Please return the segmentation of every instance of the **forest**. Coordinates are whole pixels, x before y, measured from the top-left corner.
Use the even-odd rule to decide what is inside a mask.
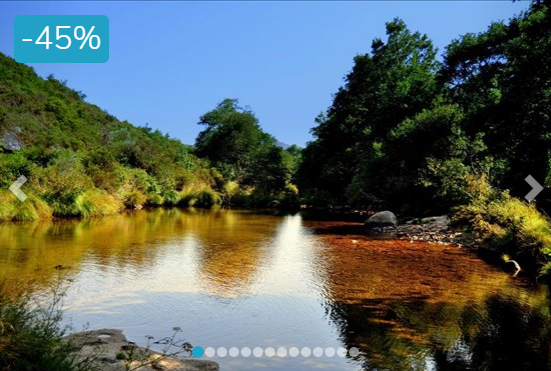
[[[10,57],[0,54],[0,221],[16,221],[55,217],[92,217],[145,207],[211,207],[217,205],[240,207],[265,207],[274,200],[282,207],[344,205],[357,209],[378,210],[389,209],[404,217],[451,213],[455,224],[470,229],[482,243],[520,260],[531,261],[542,274],[551,270],[551,228],[548,218],[551,198],[544,192],[530,205],[522,199],[530,188],[523,179],[529,174],[548,187],[551,183],[551,69],[548,60],[551,50],[551,17],[549,1],[534,1],[529,10],[505,22],[492,23],[484,32],[459,36],[439,54],[428,35],[410,30],[400,18],[386,23],[386,37],[373,39],[370,51],[354,57],[352,67],[329,107],[318,116],[311,131],[314,139],[302,149],[295,145],[285,148],[266,132],[251,108],[242,108],[237,99],[226,99],[197,119],[202,130],[192,146],[150,127],[139,127],[118,119],[87,101],[84,93],[70,89],[67,83],[52,76],[42,80],[30,67],[17,63]],[[22,204],[6,189],[22,174],[30,180],[24,189],[29,198]]]

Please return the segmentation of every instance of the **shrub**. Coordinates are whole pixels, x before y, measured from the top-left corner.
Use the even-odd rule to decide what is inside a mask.
[[[164,201],[164,205],[169,206],[176,206],[180,201],[180,195],[175,191],[166,191],[163,195]]]
[[[458,207],[454,216],[454,221],[467,224],[486,247],[501,252],[516,255],[530,256],[531,263],[536,262],[541,264],[551,258],[551,222],[537,210],[534,204],[528,204],[523,201],[512,197],[506,192],[493,189],[485,177],[477,178],[469,177],[467,191],[472,199],[469,204]],[[549,269],[546,264],[541,273],[546,273]]]
[[[50,206],[43,200],[33,195],[28,194],[28,199],[24,202],[20,202],[18,199],[12,202],[19,203],[14,206],[15,212],[12,220],[19,221],[23,221],[43,219],[50,218],[52,215],[52,210]]]
[[[113,196],[106,193],[108,192],[93,189],[85,192],[77,197],[76,203],[80,216],[91,217],[113,214],[119,211],[123,208],[123,203]]]
[[[193,207],[210,208],[214,206],[222,203],[222,199],[221,195],[217,192],[207,187],[203,187],[205,188],[199,189],[187,188],[181,191],[180,196],[180,200],[177,206],[186,207]]]
[[[27,192],[28,199],[24,202],[20,202],[10,191],[2,191],[0,194],[0,221],[15,221],[34,220],[52,217],[52,210],[46,202],[38,197]]]
[[[134,208],[142,206],[147,200],[146,196],[141,192],[138,190],[134,190],[126,195],[124,201],[124,205],[128,208]]]
[[[163,205],[164,201],[163,197],[160,195],[155,193],[151,193],[146,196],[147,199],[146,204],[150,206],[158,207]]]
[[[15,197],[11,192],[7,191],[0,191],[0,221],[7,221],[12,219],[15,213],[15,207],[13,201]]]
[[[5,298],[0,298],[0,369],[5,370],[30,371],[85,371],[93,369],[92,365],[93,359],[89,357],[83,358],[78,356],[79,348],[63,339],[65,332],[60,326],[61,314],[59,300],[55,299],[52,303],[45,307],[29,305],[29,299],[19,300],[9,300]]]
[[[195,206],[197,207],[210,208],[221,203],[222,200],[220,194],[210,189],[203,189],[195,194]]]
[[[223,188],[222,196],[224,204],[231,205],[232,203],[232,199],[237,196],[240,191],[240,186],[238,182],[236,181],[228,181],[223,185],[222,190]]]

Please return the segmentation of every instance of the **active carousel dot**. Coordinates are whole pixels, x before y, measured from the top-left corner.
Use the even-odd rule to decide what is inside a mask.
[[[204,349],[200,346],[194,346],[192,350],[192,354],[195,358],[199,358],[203,357],[204,353],[205,353]]]

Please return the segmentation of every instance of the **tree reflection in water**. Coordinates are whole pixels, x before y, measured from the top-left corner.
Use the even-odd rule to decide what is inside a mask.
[[[472,370],[502,371],[513,370],[539,371],[551,370],[550,354],[551,330],[548,304],[536,305],[511,296],[496,294],[490,296],[481,304],[472,304],[461,307],[446,303],[430,303],[422,300],[385,303],[388,309],[383,313],[380,308],[382,303],[376,300],[367,300],[361,303],[349,304],[335,304],[331,309],[331,318],[338,323],[344,340],[348,347],[357,347],[362,351],[358,357],[366,370]]]

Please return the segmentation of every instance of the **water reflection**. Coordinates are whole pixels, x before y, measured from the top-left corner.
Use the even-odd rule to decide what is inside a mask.
[[[255,370],[312,370],[322,368],[333,370],[549,370],[550,318],[547,288],[516,279],[488,265],[465,250],[452,247],[385,240],[375,240],[354,234],[354,228],[342,223],[304,221],[299,214],[282,217],[242,211],[156,209],[98,219],[14,224],[0,224],[0,278],[3,294],[14,295],[21,291],[45,287],[56,279],[55,265],[68,266],[72,282],[68,290],[66,320],[78,329],[89,321],[91,328],[110,327],[123,328],[128,336],[139,343],[145,341],[145,334],[164,338],[173,326],[181,326],[192,343],[206,347],[335,347],[358,347],[362,353],[354,358],[327,357],[267,358],[218,358],[224,369]]]
[[[328,303],[331,318],[338,324],[342,338],[348,347],[357,346],[362,352],[357,358],[366,370],[551,370],[549,349],[551,338],[548,288],[515,279],[489,266],[464,250],[446,246],[379,240],[366,240],[360,235],[333,235],[325,232],[336,229],[334,225],[308,223],[327,243],[329,293],[331,297]]]

